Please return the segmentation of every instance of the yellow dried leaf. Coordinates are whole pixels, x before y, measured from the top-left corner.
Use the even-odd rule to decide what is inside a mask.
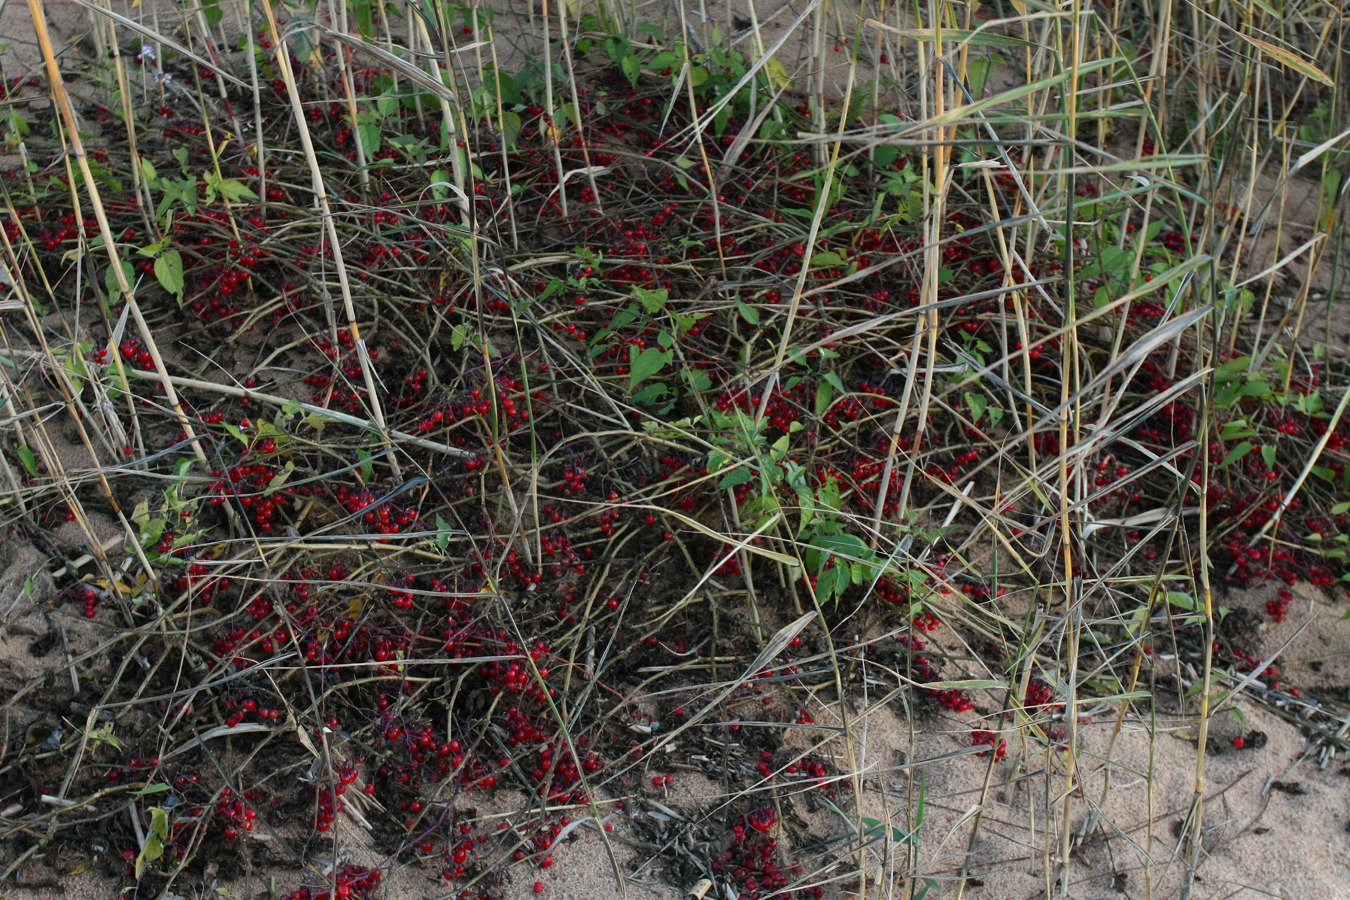
[[[1267,42],[1238,32],[1239,36],[1250,44],[1263,54],[1284,66],[1297,72],[1311,79],[1329,86],[1334,86],[1333,80],[1320,69],[1301,57],[1290,51]]]

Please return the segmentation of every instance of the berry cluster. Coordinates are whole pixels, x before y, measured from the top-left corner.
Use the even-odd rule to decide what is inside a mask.
[[[1269,616],[1277,623],[1283,622],[1295,595],[1286,587],[1282,586],[1277,589],[1276,597],[1266,601],[1266,610]]]
[[[214,468],[210,474],[217,480],[208,487],[209,504],[219,506],[234,500],[250,516],[260,532],[271,533],[274,520],[282,512],[292,491],[283,486],[274,487],[274,483],[283,470],[271,463],[259,462],[255,463],[244,463],[224,469]]]
[[[255,791],[246,791],[243,797],[237,796],[231,788],[224,788],[215,809],[215,816],[223,823],[221,833],[226,840],[235,840],[241,832],[247,833],[253,830],[257,814],[256,810],[247,804],[255,797]]]
[[[317,888],[303,887],[284,895],[282,900],[359,900],[372,896],[379,886],[382,873],[362,866],[349,864],[337,870],[332,876],[331,887]]]
[[[971,731],[971,745],[976,747],[981,746],[992,748],[981,751],[976,755],[987,758],[992,751],[996,762],[1000,762],[1005,758],[1007,750],[1006,740],[998,739],[995,747],[995,733],[983,728],[976,728]]]
[[[758,900],[762,897],[784,897],[790,879],[800,873],[800,864],[783,865],[778,839],[771,836],[777,824],[777,813],[773,806],[761,806],[737,818],[731,829],[727,848],[711,864],[712,872],[726,880],[732,893],[743,900]],[[796,897],[817,899],[825,895],[822,887],[810,887],[796,892]]]
[[[940,673],[922,653],[927,649],[926,641],[916,636],[901,636],[895,640],[900,648],[906,652],[907,676],[920,685],[941,680]],[[967,712],[973,709],[973,700],[965,690],[952,688],[926,688],[926,694],[950,712],[959,713]]]
[[[250,694],[242,696],[228,696],[224,702],[225,720],[226,727],[234,727],[242,722],[250,716],[255,716],[259,722],[276,722],[280,715],[279,709],[266,703],[260,704],[256,698]]]
[[[1025,694],[1024,705],[1028,710],[1041,710],[1051,706],[1054,700],[1054,690],[1050,685],[1040,678],[1034,678],[1029,681]]]
[[[367,488],[353,490],[341,485],[334,493],[335,500],[351,515],[356,517],[367,529],[382,536],[377,541],[388,542],[389,536],[398,534],[405,529],[420,531],[425,528],[415,508],[380,501],[379,495]]]

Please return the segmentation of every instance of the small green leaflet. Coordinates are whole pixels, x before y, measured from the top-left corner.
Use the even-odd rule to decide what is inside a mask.
[[[1253,450],[1253,444],[1249,441],[1244,440],[1237,444],[1226,456],[1217,468],[1221,469],[1225,468],[1244,457]]]
[[[634,389],[645,380],[658,372],[668,364],[673,358],[673,351],[662,350],[656,347],[649,347],[639,352],[636,346],[630,346],[630,390]]]
[[[822,603],[833,601],[838,601],[851,582],[851,576],[847,566],[837,565],[821,572],[817,577],[817,584],[816,591],[818,599]]]
[[[436,538],[436,544],[437,548],[443,555],[446,551],[451,533],[449,523],[438,513],[435,518],[435,523],[437,531]]]
[[[22,444],[17,446],[16,452],[24,467],[30,476],[36,478],[39,474],[35,456],[30,448]]]
[[[738,466],[725,474],[719,482],[718,486],[719,490],[725,490],[752,481],[754,476],[747,466]]]
[[[361,142],[361,148],[367,159],[371,159],[380,148],[382,133],[379,118],[375,115],[367,113],[359,116],[357,132]]]
[[[640,72],[640,62],[638,58],[635,54],[630,53],[620,60],[620,65],[623,72],[629,81],[631,86],[636,88]]]
[[[637,287],[633,293],[647,313],[653,315],[661,311],[670,298],[667,289],[649,289]]]
[[[983,417],[988,407],[988,400],[981,394],[976,394],[968,392],[963,394],[970,412],[970,419],[972,423],[978,423]]]
[[[154,273],[159,283],[166,291],[175,296],[181,304],[185,284],[183,262],[180,252],[174,249],[166,249],[154,260]]]
[[[236,180],[223,178],[213,172],[208,172],[205,177],[205,197],[208,204],[213,203],[218,195],[229,201],[238,201],[242,199],[256,199],[257,195],[243,183]]]
[[[749,324],[753,326],[758,326],[760,322],[759,311],[742,300],[738,298],[736,301],[736,307],[742,318]]]

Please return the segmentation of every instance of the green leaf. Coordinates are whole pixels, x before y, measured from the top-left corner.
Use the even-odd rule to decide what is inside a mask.
[[[827,477],[824,483],[817,490],[817,499],[822,506],[837,513],[841,507],[841,496],[840,487],[837,479],[832,475]]]
[[[1250,441],[1242,441],[1233,448],[1225,457],[1218,467],[1220,469],[1226,468],[1246,456],[1254,448]]]
[[[144,258],[152,258],[156,257],[162,253],[172,240],[171,236],[165,236],[164,238],[138,250],[137,255]]]
[[[815,534],[811,541],[811,545],[834,554],[852,559],[870,560],[875,558],[875,554],[860,537],[850,534],[840,534],[836,535],[822,534]]]
[[[874,148],[873,153],[873,165],[879,168],[888,168],[894,165],[900,154],[900,149],[892,145],[879,145]]]
[[[675,313],[674,317],[677,327],[681,335],[687,334],[701,320],[707,317],[707,313],[693,314],[685,314]]]
[[[437,548],[444,555],[451,535],[451,530],[448,522],[438,513],[435,518],[435,524],[437,532],[435,540]]]
[[[501,130],[505,146],[509,149],[514,149],[518,143],[518,138],[523,126],[523,121],[519,113],[513,110],[505,110],[502,115]],[[520,191],[523,186],[518,181],[512,184],[512,192]]]
[[[1262,457],[1267,467],[1274,467],[1277,456],[1276,446],[1270,444],[1262,446],[1261,451]]]
[[[215,29],[223,19],[223,11],[220,7],[219,0],[203,0],[202,7],[205,20],[209,28]]]
[[[760,322],[759,311],[742,300],[737,298],[736,303],[736,308],[743,319],[749,324],[753,326],[758,326]]]
[[[832,404],[834,393],[834,386],[828,381],[818,386],[816,394],[815,405],[815,414],[817,418],[823,417],[829,409]]]
[[[667,50],[659,53],[653,57],[650,65],[652,69],[658,72],[662,72],[668,69],[676,70],[681,62],[681,57],[672,51]]]
[[[603,39],[602,48],[613,63],[618,64],[627,55],[631,53],[631,43],[623,36],[612,35]]]
[[[988,407],[988,401],[982,394],[974,394],[967,392],[964,397],[970,410],[970,419],[972,423],[978,423],[984,415]]]
[[[110,264],[105,271],[105,285],[109,297],[114,298],[114,303],[120,303],[122,299],[121,290],[117,276],[117,270]],[[121,269],[129,284],[134,283],[135,278],[133,266],[129,261],[124,259],[119,261]]]
[[[832,386],[840,394],[846,394],[847,390],[839,375],[834,372],[825,372],[822,376],[826,383]]]
[[[634,53],[630,53],[621,59],[620,66],[623,73],[627,78],[631,87],[637,88],[641,66],[638,58]]]
[[[1123,280],[1132,270],[1135,255],[1133,251],[1112,246],[1108,246],[1101,249],[1099,256],[1099,265],[1104,273]]]
[[[1198,603],[1192,596],[1187,593],[1178,591],[1168,591],[1165,596],[1166,602],[1171,605],[1187,611],[1196,611],[1200,608]]]
[[[1215,370],[1215,376],[1216,382],[1222,384],[1233,380],[1246,371],[1252,362],[1252,358],[1248,356],[1243,356],[1228,361],[1218,366]]]
[[[145,796],[160,793],[171,790],[171,786],[167,783],[151,783],[138,790],[131,792],[131,796]]]
[[[635,390],[643,381],[659,372],[673,359],[673,351],[665,351],[655,347],[649,347],[639,352],[636,346],[630,346],[630,390]]]
[[[1215,403],[1218,409],[1226,409],[1230,408],[1239,400],[1242,395],[1242,386],[1238,381],[1233,381],[1226,384],[1218,383],[1221,385],[1215,395]]]
[[[156,544],[164,532],[167,524],[164,518],[160,517],[145,522],[138,536],[141,547],[150,547]]]
[[[658,400],[666,396],[669,392],[669,388],[664,384],[657,382],[645,386],[634,394],[634,402],[645,405],[652,405]]]
[[[1300,412],[1308,416],[1313,417],[1323,409],[1323,401],[1320,393],[1311,393],[1298,396],[1295,403],[1296,409]]]
[[[31,449],[25,445],[21,444],[16,447],[16,452],[25,469],[31,477],[36,478],[39,473],[36,459]]]
[[[649,289],[638,287],[634,291],[634,295],[648,315],[654,315],[660,312],[669,300],[669,292],[665,289]]]
[[[148,863],[154,862],[163,856],[164,844],[168,837],[168,810],[153,806],[150,810],[151,816],[151,825],[135,864],[136,874],[138,879],[142,876]]]
[[[712,380],[710,374],[704,370],[695,368],[686,368],[682,370],[682,375],[687,385],[696,393],[703,393],[709,390],[712,386]]]
[[[1270,383],[1264,380],[1256,380],[1250,382],[1244,387],[1242,392],[1244,396],[1260,399],[1266,399],[1271,397],[1273,393],[1273,389]]]
[[[993,66],[993,60],[987,57],[983,57],[969,60],[967,64],[967,78],[972,97],[977,98],[981,97],[989,81]]]
[[[264,491],[264,496],[270,495],[282,488],[294,472],[295,466],[294,461],[287,461],[284,467],[275,475],[270,479],[268,484]]]
[[[821,251],[813,255],[810,262],[811,268],[832,268],[844,266],[844,261],[842,257],[839,253],[832,251]]]
[[[353,0],[351,7],[360,35],[368,40],[374,36],[374,19],[373,14],[374,0]]]
[[[748,466],[738,466],[725,474],[719,482],[718,487],[719,490],[725,490],[752,481],[754,477]]]
[[[840,599],[851,582],[851,575],[846,566],[837,565],[819,573],[817,577],[817,598],[822,604]]]
[[[176,249],[168,249],[156,258],[154,264],[154,273],[160,285],[169,293],[175,296],[181,303],[185,284],[183,262],[181,255]]]
[[[808,527],[816,519],[816,502],[809,489],[804,489],[803,485],[798,485],[797,490],[800,509],[800,516],[797,531],[797,537],[803,535]]]
[[[233,179],[223,178],[210,171],[205,178],[208,202],[213,202],[216,194],[232,202],[244,199],[252,200],[257,198],[255,193],[243,183]]]
[[[1253,436],[1257,433],[1255,429],[1251,427],[1245,419],[1239,418],[1225,423],[1222,427],[1220,433],[1220,438],[1225,441],[1236,440]]]
[[[379,149],[381,144],[382,131],[378,120],[372,116],[360,116],[357,130],[363,152],[367,160],[372,159]]]

